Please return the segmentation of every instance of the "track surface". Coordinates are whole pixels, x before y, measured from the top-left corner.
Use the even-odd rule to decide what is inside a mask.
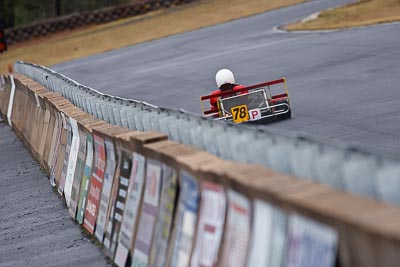
[[[103,254],[81,231],[80,227],[73,222],[64,203],[53,190],[46,175],[40,171],[40,165],[36,163],[23,145],[17,138],[12,129],[3,122],[0,122],[0,243],[0,266],[109,266],[105,259]]]
[[[373,150],[395,155],[400,155],[400,96],[399,92],[400,76],[400,24],[392,24],[332,32],[294,33],[276,32],[273,28],[291,21],[300,19],[320,10],[353,2],[350,0],[318,0],[186,33],[53,66],[54,69],[79,82],[106,93],[144,101],[161,106],[181,108],[200,113],[198,100],[200,95],[206,94],[215,89],[214,76],[219,68],[228,67],[234,71],[238,83],[249,85],[286,76],[291,96],[293,113],[293,119],[265,126],[313,136],[322,139],[337,140],[358,145]]]

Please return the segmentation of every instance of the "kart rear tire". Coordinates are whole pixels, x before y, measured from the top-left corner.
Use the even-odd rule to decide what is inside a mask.
[[[283,120],[291,118],[291,109],[289,105],[288,109],[289,110],[285,113],[277,116],[277,117],[279,120]],[[277,104],[288,104],[288,101],[286,100],[281,101],[277,102]],[[281,110],[284,111],[284,109]]]
[[[281,117],[281,119],[290,119],[291,117],[291,109],[289,108],[287,113],[280,115]]]

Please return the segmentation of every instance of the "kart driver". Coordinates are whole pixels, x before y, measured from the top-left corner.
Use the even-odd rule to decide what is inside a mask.
[[[220,90],[213,91],[212,94],[218,94],[222,92],[229,91],[235,91],[246,87],[242,85],[235,84],[235,79],[233,74],[231,70],[227,69],[222,69],[217,72],[215,77],[216,83],[219,89]],[[214,97],[216,98],[211,98],[210,101],[211,110],[218,112],[218,107],[217,100],[218,102],[218,97]],[[243,91],[238,94],[243,94],[248,93],[247,91]],[[234,95],[235,93],[231,94],[233,95],[228,95],[228,97]]]

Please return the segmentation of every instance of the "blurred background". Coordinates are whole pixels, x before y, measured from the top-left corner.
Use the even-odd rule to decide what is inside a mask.
[[[35,1],[25,0],[2,0],[0,3],[0,16],[3,29],[4,28],[10,28],[28,25],[28,24],[42,20],[56,17],[70,14],[75,12],[88,11],[102,8],[112,6],[136,2],[140,1],[128,0],[39,0]]]

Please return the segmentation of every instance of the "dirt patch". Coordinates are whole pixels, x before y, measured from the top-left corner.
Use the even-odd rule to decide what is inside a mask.
[[[338,29],[363,26],[371,25],[396,21],[400,21],[400,0],[361,0],[361,1],[338,8],[321,12],[317,18],[303,22],[294,23],[283,27],[288,30],[317,30]]]
[[[295,4],[305,2],[306,0],[205,0],[199,2],[155,12],[142,16],[130,18],[109,23],[102,25],[92,26],[56,34],[49,36],[10,46],[8,51],[0,56],[0,73],[6,73],[8,65],[18,60],[22,60],[46,66],[52,65],[74,59],[140,43],[225,22]]]

